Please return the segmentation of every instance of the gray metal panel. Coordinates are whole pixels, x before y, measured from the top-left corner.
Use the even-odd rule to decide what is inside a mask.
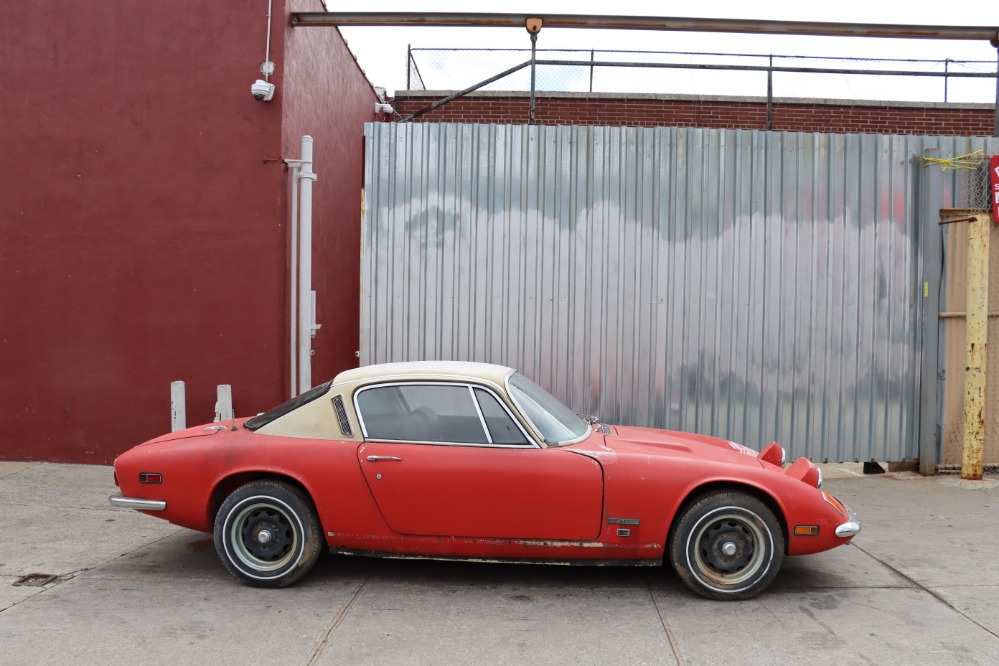
[[[996,140],[876,135],[831,135],[686,128],[569,127],[383,123],[366,125],[365,209],[363,218],[361,364],[422,359],[477,360],[516,366],[574,408],[610,422],[697,431],[760,446],[776,438],[794,455],[819,460],[909,460],[917,458],[919,279],[914,157],[933,147],[940,156],[960,155],[979,148],[999,152]],[[943,206],[960,200],[960,179],[944,173]]]

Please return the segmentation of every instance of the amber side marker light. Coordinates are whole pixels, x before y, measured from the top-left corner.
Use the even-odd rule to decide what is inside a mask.
[[[819,526],[815,525],[798,525],[794,527],[794,536],[819,536]]]
[[[162,484],[163,478],[161,473],[149,472],[143,472],[139,474],[139,482],[143,484]]]
[[[844,517],[848,517],[848,512],[843,504],[832,495],[822,490],[822,495],[826,502],[832,506]]]

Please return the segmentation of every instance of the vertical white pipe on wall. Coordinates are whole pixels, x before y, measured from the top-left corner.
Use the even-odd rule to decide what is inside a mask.
[[[186,429],[186,408],[185,385],[184,381],[173,381],[171,384],[171,431],[174,432]]]
[[[300,215],[299,227],[300,247],[299,257],[298,312],[298,366],[299,394],[312,388],[311,365],[313,323],[311,278],[312,270],[312,185],[317,176],[312,172],[313,160],[313,137],[306,135],[301,138],[301,163],[298,177],[300,184],[299,211]]]
[[[290,397],[298,396],[298,357],[297,350],[298,336],[297,331],[298,317],[298,219],[299,163],[295,161],[286,161],[291,169],[291,196],[290,229],[290,325],[289,332],[290,352]]]

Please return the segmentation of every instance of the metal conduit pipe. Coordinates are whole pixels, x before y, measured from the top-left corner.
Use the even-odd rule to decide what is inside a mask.
[[[291,170],[290,191],[290,278],[289,282],[290,292],[289,302],[290,306],[289,350],[290,368],[290,397],[294,398],[298,393],[298,357],[297,350],[298,336],[297,332],[298,320],[298,205],[299,180],[298,178],[300,161],[296,160],[284,160]]]
[[[269,54],[271,41],[272,9],[273,0],[268,0],[267,19],[267,27],[264,64],[262,65],[261,70],[265,77],[265,81],[269,81],[269,77],[273,70],[266,64],[270,62],[270,58]]]
[[[299,236],[300,240],[298,300],[298,368],[299,394],[312,388],[311,365],[311,339],[313,332],[313,313],[311,284],[312,262],[312,185],[317,176],[312,172],[313,160],[313,137],[306,135],[301,138],[301,162],[298,177],[300,189],[299,198]]]

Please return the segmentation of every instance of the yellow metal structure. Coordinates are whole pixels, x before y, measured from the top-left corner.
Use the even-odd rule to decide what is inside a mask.
[[[983,451],[985,435],[985,408],[988,317],[989,246],[990,220],[988,214],[973,215],[968,222],[966,332],[966,360],[964,410],[964,436],[961,475],[963,479],[981,480],[983,473]]]

